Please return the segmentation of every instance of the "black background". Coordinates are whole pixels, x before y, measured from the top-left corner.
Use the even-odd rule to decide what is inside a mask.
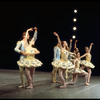
[[[53,59],[53,48],[56,44],[57,40],[55,36],[52,34],[55,30],[60,36],[61,40],[66,40],[68,43],[74,32],[73,33],[72,27],[77,24],[78,29],[75,34],[76,34],[78,41],[77,45],[80,51],[81,55],[85,53],[84,48],[85,46],[89,46],[92,41],[94,45],[91,52],[92,56],[92,63],[96,66],[93,70],[93,75],[100,75],[100,65],[99,67],[100,59],[99,61],[100,53],[100,5],[100,1],[0,1],[0,59],[0,68],[3,69],[14,69],[14,70],[18,69],[17,63],[16,63],[19,58],[20,55],[14,51],[15,45],[16,47],[16,42],[21,39],[22,34],[27,28],[34,27],[34,26],[38,27],[38,38],[36,42],[36,46],[41,53],[39,55],[35,56],[44,63],[42,67],[38,68],[37,69],[37,70],[42,71],[51,71],[52,69],[51,63]],[[77,17],[77,22],[75,25],[73,22],[73,17]],[[75,9],[79,10],[77,14],[74,14],[73,11]],[[74,44],[74,39],[73,42]]]

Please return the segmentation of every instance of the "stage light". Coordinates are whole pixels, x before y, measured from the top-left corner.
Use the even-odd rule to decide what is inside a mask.
[[[75,39],[77,37],[74,35],[73,34],[72,39]]]
[[[74,9],[74,13],[77,13],[77,11],[78,10]]]
[[[74,32],[76,29],[77,31],[77,27],[73,27]]]
[[[76,22],[78,20],[75,18],[73,18],[73,21]]]

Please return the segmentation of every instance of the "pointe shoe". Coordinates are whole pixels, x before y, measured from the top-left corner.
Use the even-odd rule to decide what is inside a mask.
[[[59,87],[62,88],[66,88],[66,84],[62,86]]]
[[[32,86],[29,86],[25,88],[29,89],[32,89],[34,87]]]
[[[19,88],[25,88],[25,85],[21,85],[19,86],[17,87]]]
[[[55,83],[58,81],[54,80],[51,82]]]
[[[89,83],[85,83],[86,86],[89,86]]]
[[[66,88],[66,86],[60,86],[60,88]]]
[[[53,83],[60,83],[60,81],[56,80],[52,80]]]

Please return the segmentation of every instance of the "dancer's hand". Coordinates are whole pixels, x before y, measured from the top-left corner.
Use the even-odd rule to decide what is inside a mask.
[[[21,51],[19,52],[25,56],[27,56],[27,54],[25,52]]]
[[[37,27],[32,28],[36,30],[37,30]]]
[[[52,33],[56,36],[58,36],[58,34],[56,32]]]
[[[72,39],[70,39],[70,43],[72,43]]]
[[[91,45],[94,45],[94,43],[91,43]]]
[[[77,43],[78,40],[74,41]]]

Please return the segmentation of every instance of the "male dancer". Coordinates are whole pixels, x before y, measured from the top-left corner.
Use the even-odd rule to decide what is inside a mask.
[[[54,46],[54,56],[53,61],[61,59],[60,58],[61,51],[60,48],[59,44],[58,42],[56,46]],[[58,68],[54,66],[53,65],[52,76],[52,82],[55,83],[57,82],[56,77]]]

